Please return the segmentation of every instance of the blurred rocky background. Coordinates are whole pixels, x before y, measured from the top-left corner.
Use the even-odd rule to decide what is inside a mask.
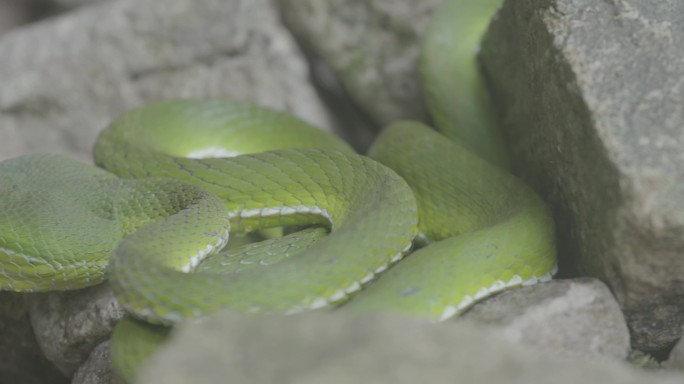
[[[457,378],[474,366],[468,381],[545,383],[563,377],[570,382],[607,383],[684,383],[684,343],[676,344],[684,331],[684,103],[684,4],[679,0],[507,0],[481,43],[480,59],[513,154],[517,172],[552,205],[558,226],[562,279],[501,294],[478,305],[452,325],[430,328],[399,318],[272,320],[247,321],[222,314],[202,326],[185,328],[144,374],[145,383],[187,382],[194,371],[207,372],[206,378],[249,377],[265,362],[273,362],[270,373],[299,382],[368,382],[390,368],[384,360],[373,367],[353,356],[373,350],[373,356],[407,364],[407,383],[416,371],[422,380]],[[416,70],[420,38],[440,0],[0,0],[0,160],[35,152],[64,153],[90,163],[96,134],[119,113],[155,99],[226,97],[282,109],[346,139],[362,153],[385,123],[406,118],[428,121]],[[0,302],[0,383],[113,383],[108,354],[108,335],[122,313],[106,284],[78,292],[25,295],[1,293]],[[259,361],[244,362],[217,359],[224,351],[257,339],[262,347],[250,351]],[[646,367],[663,363],[656,373],[628,366],[627,359]],[[320,356],[318,367],[307,365]]]

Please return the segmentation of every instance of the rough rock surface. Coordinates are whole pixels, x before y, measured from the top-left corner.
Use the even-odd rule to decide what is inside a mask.
[[[455,381],[466,383],[558,383],[633,384],[682,383],[684,376],[675,374],[665,375],[650,374],[620,363],[561,359],[500,340],[498,333],[484,330],[466,322],[436,324],[398,317],[382,316],[346,316],[338,313],[331,315],[319,314],[285,317],[244,317],[231,314],[223,314],[198,324],[192,324],[180,330],[160,353],[153,357],[136,382],[140,384],[163,383],[205,383],[228,382],[251,383],[446,383]]]
[[[30,19],[30,12],[24,1],[20,0],[12,0],[8,1],[0,1],[0,36],[12,29],[26,22]]]
[[[677,0],[519,0],[505,3],[483,41],[481,57],[501,114],[501,119],[521,176],[545,196],[554,207],[559,231],[559,246],[566,259],[577,258],[580,271],[605,280],[616,296],[626,316],[635,348],[652,351],[667,347],[682,334],[684,322],[684,203],[684,73],[684,2]]]
[[[0,42],[0,125],[0,160],[29,152],[57,152],[73,154],[83,159],[90,159],[90,150],[98,132],[114,117],[126,110],[154,99],[173,98],[225,97],[242,100],[251,100],[289,112],[322,127],[330,127],[327,113],[308,79],[308,68],[291,36],[280,24],[274,4],[267,0],[236,1],[210,0],[119,0],[90,6],[22,28],[21,33],[7,34]]]
[[[366,111],[377,124],[384,124],[403,118],[426,119],[426,112],[417,75],[418,41],[429,22],[432,11],[445,0],[404,0],[399,2],[383,0],[334,0],[330,1],[308,0],[278,0],[285,22],[300,40],[331,67],[346,90],[359,107]]]
[[[625,360],[630,349],[629,332],[619,306],[606,286],[597,279],[584,278],[568,280],[554,280],[548,283],[508,291],[476,305],[469,311],[459,318],[493,326],[499,329],[507,340],[527,345],[537,350],[559,355],[588,359],[608,359]]]
[[[55,364],[64,375],[71,376],[78,367],[90,356],[93,349],[108,338],[116,323],[123,315],[123,310],[114,297],[110,287],[106,283],[97,286],[81,290],[68,292],[58,292],[34,295],[29,301],[31,322],[38,342],[46,357]]]
[[[112,369],[109,351],[109,341],[105,341],[97,346],[92,352],[89,357],[83,365],[81,365],[74,375],[71,384],[114,384],[116,383],[114,374]]]
[[[67,379],[44,357],[35,339],[29,318],[28,309],[23,295],[7,292],[0,292],[0,357],[0,383],[11,383],[34,384],[52,383],[57,384],[66,383]]]
[[[72,8],[80,6],[94,4],[99,2],[108,1],[106,0],[50,0],[56,5],[62,7],[68,8]]]
[[[680,339],[672,350],[667,361],[663,365],[668,369],[676,370],[684,372],[684,339]]]

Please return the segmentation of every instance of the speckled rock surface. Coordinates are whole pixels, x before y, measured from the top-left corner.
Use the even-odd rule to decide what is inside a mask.
[[[109,351],[109,341],[105,341],[97,346],[91,353],[87,360],[78,368],[73,377],[71,384],[116,384],[115,377],[112,369]]]
[[[58,292],[32,295],[29,301],[31,322],[38,342],[46,357],[65,375],[70,377],[83,362],[87,360],[94,348],[99,344],[108,339],[115,324],[123,315],[123,311],[114,297],[110,287],[106,283],[97,286],[81,290],[66,292]]]
[[[560,236],[558,243],[567,265],[574,264],[583,272],[607,282],[625,313],[636,348],[651,351],[666,348],[682,335],[684,320],[684,203],[684,62],[684,3],[678,0],[614,0],[597,2],[590,0],[521,0],[506,2],[484,39],[481,55],[520,174],[549,200],[554,207]]]
[[[684,339],[680,339],[676,344],[670,353],[668,360],[664,364],[665,368],[672,370],[676,370],[679,371],[684,372]]]

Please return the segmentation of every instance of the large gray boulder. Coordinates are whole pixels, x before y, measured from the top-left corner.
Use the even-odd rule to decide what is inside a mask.
[[[338,313],[280,317],[254,317],[222,314],[202,322],[189,324],[174,335],[170,343],[154,356],[135,382],[139,384],[214,383],[224,382],[253,384],[262,383],[446,383],[535,384],[539,383],[636,384],[673,384],[683,382],[684,376],[675,374],[659,375],[637,370],[623,363],[562,359],[503,341],[498,333],[483,329],[469,323],[445,323],[437,324],[395,316],[348,316]]]
[[[290,112],[321,127],[331,127],[327,112],[308,79],[308,67],[293,39],[280,23],[275,7],[270,0],[234,1],[212,0],[118,0],[89,6],[37,23],[5,36],[0,43],[0,160],[26,153],[41,152],[69,153],[82,159],[90,159],[90,152],[98,132],[116,116],[126,110],[154,99],[223,97],[254,102]]]
[[[621,304],[632,333],[634,346],[646,350],[657,350],[668,346],[681,335],[684,323],[684,138],[684,25],[684,2],[677,0],[517,0],[506,2],[484,38],[481,56],[520,175],[550,201],[554,208],[564,266],[577,265],[580,271],[606,281]]]

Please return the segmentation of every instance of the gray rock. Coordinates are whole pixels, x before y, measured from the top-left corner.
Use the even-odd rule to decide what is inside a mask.
[[[527,345],[537,350],[559,355],[588,359],[609,359],[624,360],[628,355],[630,348],[629,332],[623,316],[618,304],[607,287],[597,279],[583,278],[568,280],[554,280],[550,282],[508,291],[477,304],[469,311],[459,318],[493,326],[499,329],[507,340]]]
[[[636,348],[651,352],[666,347],[682,334],[684,322],[684,263],[682,259],[684,247],[684,102],[684,2],[677,0],[521,0],[506,2],[484,38],[481,56],[520,175],[545,196],[554,207],[558,228],[560,249],[566,265],[578,264],[579,271],[606,281],[616,296],[626,316]]]
[[[27,22],[31,19],[31,10],[26,0],[0,0],[0,36],[4,34],[10,30]]]
[[[404,118],[424,120],[427,116],[417,75],[418,39],[426,28],[432,13],[444,0],[408,0],[398,1],[376,0],[330,1],[308,0],[278,0],[286,24],[300,40],[331,67],[346,90],[359,107],[366,111],[377,124],[385,124]]]
[[[123,310],[114,297],[110,287],[106,283],[97,286],[77,291],[36,294],[29,300],[31,321],[38,342],[46,357],[57,366],[64,375],[71,376],[82,363],[87,360],[94,348],[108,338],[115,324],[123,315]]]
[[[0,383],[45,384],[58,384],[68,382],[66,378],[44,357],[35,339],[28,314],[28,309],[23,295],[9,292],[0,292],[0,357]]]
[[[197,324],[190,324],[176,333],[169,344],[153,357],[135,382],[139,384],[212,383],[225,382],[248,383],[452,383],[456,381],[466,383],[558,383],[635,384],[654,383],[682,383],[684,376],[675,374],[665,375],[650,374],[620,363],[562,359],[500,340],[498,332],[486,331],[467,322],[434,324],[406,318],[385,316],[345,316],[338,313],[283,317],[244,317],[231,314],[223,314]]]
[[[680,339],[672,350],[667,361],[663,364],[667,369],[676,370],[684,372],[684,339]]]
[[[0,40],[0,120],[0,160],[31,152],[51,152],[68,153],[87,160],[98,132],[119,113],[153,99],[222,97],[255,102],[290,112],[319,126],[330,127],[327,113],[308,79],[308,67],[292,38],[280,24],[275,7],[269,0],[236,1],[210,0],[119,0],[91,6],[29,26]]]
[[[89,5],[94,4],[99,2],[108,1],[106,0],[51,0],[53,4],[60,7],[69,8],[73,8],[85,5]]]
[[[71,384],[115,384],[116,382],[112,369],[109,351],[109,341],[105,341],[97,346],[92,352],[86,361],[76,372],[72,380]]]

